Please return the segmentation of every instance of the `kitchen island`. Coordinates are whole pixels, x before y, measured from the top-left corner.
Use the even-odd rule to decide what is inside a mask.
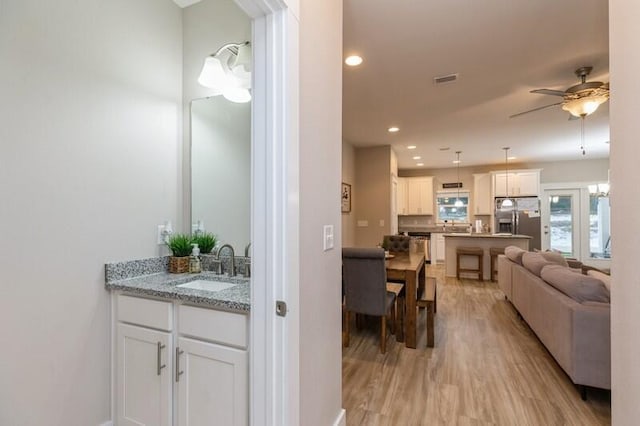
[[[490,265],[490,248],[504,248],[508,246],[516,246],[525,250],[529,251],[529,243],[532,237],[525,235],[501,234],[477,233],[444,233],[445,241],[445,272],[447,277],[456,277],[456,249],[459,247],[477,247],[484,250],[483,267],[483,280],[490,280],[491,276]],[[461,260],[463,268],[468,267],[474,267],[478,264],[476,259],[464,256]]]

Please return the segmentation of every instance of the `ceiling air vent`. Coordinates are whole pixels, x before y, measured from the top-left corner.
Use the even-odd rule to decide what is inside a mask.
[[[459,74],[458,73],[454,73],[454,74],[445,75],[443,76],[439,76],[434,78],[434,82],[436,85],[441,84],[455,82],[459,78]]]

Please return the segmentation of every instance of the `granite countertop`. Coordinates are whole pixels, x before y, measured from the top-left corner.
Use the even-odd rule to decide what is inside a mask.
[[[532,239],[533,237],[527,235],[511,234],[502,234],[480,233],[471,233],[473,234],[468,233],[445,233],[443,237],[452,237],[475,238],[486,238],[509,239]]]
[[[172,274],[167,272],[165,258],[153,258],[136,261],[113,263],[107,264],[105,270],[106,274],[105,287],[109,290],[118,290],[133,294],[157,297],[172,300],[178,300],[223,310],[245,313],[250,312],[250,279],[238,276],[234,277],[207,272],[192,274]],[[232,283],[237,285],[227,289],[218,291],[201,290],[177,287],[177,285],[187,283],[195,280],[205,280]]]

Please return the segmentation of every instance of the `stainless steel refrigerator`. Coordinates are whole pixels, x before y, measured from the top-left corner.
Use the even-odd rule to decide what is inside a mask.
[[[506,233],[531,236],[529,250],[541,249],[541,229],[540,206],[540,201],[538,197],[520,197],[512,198],[513,202],[513,207],[501,208],[504,197],[495,198],[495,222],[494,233]]]

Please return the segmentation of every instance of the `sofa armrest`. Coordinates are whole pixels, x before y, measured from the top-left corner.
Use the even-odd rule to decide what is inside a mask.
[[[606,303],[592,302],[586,302],[573,309],[573,335],[572,356],[574,360],[573,382],[585,385],[607,389],[611,389],[611,379],[610,375],[611,365],[610,318],[610,305]]]

